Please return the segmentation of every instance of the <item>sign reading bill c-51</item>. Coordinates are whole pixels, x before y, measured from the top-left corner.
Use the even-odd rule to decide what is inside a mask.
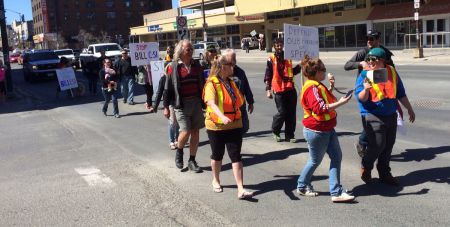
[[[289,59],[299,61],[303,59],[305,55],[307,55],[312,58],[319,57],[319,44],[318,29],[314,27],[299,26],[297,25],[284,24],[284,43],[285,53],[284,55],[285,59]]]
[[[77,80],[75,76],[75,73],[72,67],[66,67],[68,68],[57,69],[56,72],[58,80],[59,85],[61,90],[62,91],[74,88],[77,88],[78,86]]]
[[[130,54],[132,66],[146,65],[150,64],[150,61],[155,61],[159,60],[159,44],[156,42],[147,42],[145,43],[130,43],[129,46],[130,50]]]

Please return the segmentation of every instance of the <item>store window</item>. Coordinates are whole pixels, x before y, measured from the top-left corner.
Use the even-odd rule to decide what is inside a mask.
[[[345,31],[344,26],[336,26],[335,29],[335,46],[336,48],[340,48],[345,47]]]
[[[333,27],[326,27],[325,30],[325,47],[328,48],[334,48],[335,34],[335,28]]]
[[[345,46],[348,47],[356,47],[356,40],[355,25],[348,25],[346,26],[345,27]]]
[[[208,35],[209,36],[213,36],[224,35],[225,33],[224,28],[222,27],[217,27],[215,28],[210,28],[206,30],[206,31]]]
[[[367,40],[366,36],[367,32],[367,28],[366,24],[359,24],[357,25],[356,26],[356,33],[357,47],[363,47],[367,46]]]
[[[300,16],[301,12],[300,9],[296,8],[298,9],[283,10],[281,11],[271,12],[267,14],[267,17],[269,20],[274,19],[286,18],[291,17],[295,17]]]
[[[227,34],[239,34],[239,25],[229,25],[231,26],[227,26]]]

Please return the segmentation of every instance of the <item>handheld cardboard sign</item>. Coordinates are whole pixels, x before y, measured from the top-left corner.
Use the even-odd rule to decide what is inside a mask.
[[[381,69],[372,70],[368,71],[367,74],[367,78],[374,83],[382,83],[387,82],[388,78],[388,74],[386,69],[384,68],[379,68]]]

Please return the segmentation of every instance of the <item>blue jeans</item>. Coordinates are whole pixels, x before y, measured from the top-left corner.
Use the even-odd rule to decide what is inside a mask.
[[[329,179],[329,188],[331,196],[336,196],[340,195],[343,189],[340,183],[340,169],[342,154],[340,146],[336,132],[334,129],[328,132],[316,132],[304,127],[303,134],[308,144],[309,154],[309,158],[306,165],[302,171],[298,179],[298,188],[304,188],[311,185],[311,179],[313,174],[315,170],[320,164],[326,152],[330,158]]]
[[[125,101],[125,99],[129,102],[127,103],[133,102],[134,96],[134,88],[135,80],[133,76],[123,76],[121,82],[121,92],[124,99]]]
[[[117,99],[118,93],[117,91],[108,92],[106,89],[105,91],[102,87],[102,92],[105,99],[104,105],[103,106],[102,111],[106,113],[108,108],[109,103],[112,99],[113,105],[113,114],[119,114],[118,103]]]

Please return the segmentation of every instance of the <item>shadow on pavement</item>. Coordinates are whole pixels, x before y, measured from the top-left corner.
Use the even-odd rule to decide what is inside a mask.
[[[450,152],[450,146],[443,146],[439,147],[420,148],[416,149],[406,149],[405,152],[399,153],[401,154],[396,154],[391,156],[391,161],[404,162],[414,161],[418,162],[423,161],[428,161],[433,159],[437,157],[438,154],[442,154],[445,153]]]
[[[421,170],[414,171],[403,176],[398,176],[397,179],[399,180],[400,186],[396,187],[386,185],[381,183],[377,183],[367,184],[356,186],[353,190],[353,194],[356,196],[364,196],[379,195],[389,197],[394,197],[406,195],[419,195],[428,193],[430,189],[426,188],[422,188],[421,190],[415,192],[401,193],[405,187],[418,185],[430,182],[435,183],[445,183],[450,185],[450,167],[439,167],[441,168],[436,168]]]

